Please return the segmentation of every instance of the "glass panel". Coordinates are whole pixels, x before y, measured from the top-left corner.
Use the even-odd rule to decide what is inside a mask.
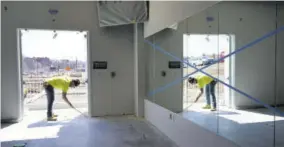
[[[276,36],[277,40],[276,45],[276,53],[275,51],[276,57],[276,80],[277,84],[276,91],[277,89],[276,98],[276,105],[277,109],[282,113],[280,114],[276,114],[275,121],[275,147],[283,147],[284,145],[284,138],[283,140],[284,132],[284,83],[284,77],[283,79],[284,72],[284,68],[283,64],[284,58],[283,59],[284,53],[284,41],[283,43],[284,37],[284,10],[284,3],[282,2],[278,2],[277,5],[277,30],[279,30],[279,32]]]
[[[157,33],[152,36],[152,42],[146,41],[149,46],[151,46],[150,50],[151,64],[151,70],[152,79],[151,90],[149,93],[151,99],[156,103],[161,106],[174,112],[178,113],[182,111],[182,63],[181,65],[182,58],[183,40],[183,36],[186,32],[186,21],[181,22],[173,25]]]
[[[184,111],[180,114],[186,118],[202,127],[218,134],[242,147],[270,147],[275,146],[279,147],[284,145],[283,136],[284,119],[283,114],[284,94],[281,88],[284,87],[284,79],[280,79],[284,72],[284,69],[281,63],[283,53],[283,31],[276,34],[275,30],[284,27],[284,8],[283,3],[269,2],[221,2],[179,23],[176,28],[166,29],[148,38],[151,43],[148,51],[149,57],[148,64],[150,73],[148,79],[148,97],[156,103],[174,112]],[[216,83],[207,83],[208,86],[215,87],[207,92],[204,85],[204,94],[196,101],[196,96],[200,90],[195,82],[196,76],[200,74],[215,78]],[[212,92],[215,92],[217,107],[217,111],[212,111],[201,108],[207,104],[206,94],[209,94],[210,100],[210,108],[214,107],[214,101],[212,97]],[[183,62],[182,69],[173,69],[169,68],[169,63],[176,64],[170,61],[179,61],[181,58]],[[194,78],[191,83],[189,81],[189,76]],[[195,72],[197,68],[203,70]]]
[[[212,7],[201,12],[187,19],[187,34],[184,35],[184,41],[183,58],[190,64],[185,67],[183,71],[183,76],[189,77],[184,81],[183,98],[184,113],[183,111],[182,115],[186,118],[202,127],[215,133],[217,133],[217,112],[213,110],[216,109],[217,102],[216,97],[218,94],[216,90],[217,86],[213,79],[218,77],[218,64],[212,64],[217,58],[219,54],[218,42],[219,38],[218,31],[218,10],[216,7]],[[197,71],[198,69],[203,71]],[[199,92],[203,91],[203,93]]]
[[[145,42],[146,42],[144,48],[146,53],[145,53],[147,58],[146,63],[146,75],[146,91],[147,99],[153,102],[155,102],[155,95],[149,94],[154,91],[155,87],[154,88],[155,82],[154,74],[155,72],[154,68],[155,50],[153,46],[153,41],[154,43],[153,36],[151,36],[147,38],[146,37]]]
[[[276,29],[276,15],[275,2],[222,2],[218,4],[219,10],[219,34],[222,35],[224,34],[228,44],[224,54],[230,56],[224,60],[224,63],[219,62],[219,68],[223,67],[223,73],[219,73],[220,80],[219,91],[223,88],[224,92],[219,94],[219,102],[218,133],[222,136],[230,140],[243,147],[272,147],[274,144],[274,107],[271,107],[275,102],[275,34],[271,33]],[[222,49],[221,44],[223,44],[223,37],[219,36],[219,49]],[[220,100],[223,96],[223,101]]]

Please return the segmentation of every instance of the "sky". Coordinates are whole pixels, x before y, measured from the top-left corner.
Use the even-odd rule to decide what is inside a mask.
[[[52,59],[63,59],[76,60],[76,58],[81,61],[87,61],[87,40],[84,36],[86,32],[81,33],[77,31],[56,31],[58,35],[53,40],[54,32],[50,30],[27,30],[29,31],[22,30],[23,35],[22,36],[22,52],[24,56],[31,57],[48,57]],[[220,52],[229,48],[228,35],[218,35],[210,35],[209,37],[209,41],[206,40],[207,35],[199,34],[193,34],[189,35],[185,34],[183,39],[184,43],[183,51],[185,56],[190,57],[188,56],[198,57],[202,55],[203,53],[208,54],[218,53],[218,39],[219,41],[219,52]]]
[[[183,50],[184,56],[189,57],[193,56],[194,57],[198,57],[202,56],[203,53],[208,54],[214,54],[218,55],[218,50],[220,51],[219,52],[224,51],[229,49],[229,40],[228,42],[229,36],[227,35],[219,35],[219,37],[218,39],[218,35],[210,35],[209,37],[209,41],[206,40],[207,35],[196,34],[192,35],[194,34],[189,35],[185,34],[184,37],[184,45]],[[219,50],[218,48],[218,47],[219,46]]]
[[[76,60],[76,58],[81,61],[87,61],[87,39],[83,36],[87,33],[85,32],[80,33],[79,31],[56,31],[58,35],[54,40],[53,38],[54,32],[50,30],[27,30],[29,31],[22,30],[22,54],[27,57],[48,57],[52,59],[63,59]]]

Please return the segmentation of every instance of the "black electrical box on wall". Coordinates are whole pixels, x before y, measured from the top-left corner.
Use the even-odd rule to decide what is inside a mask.
[[[181,62],[179,61],[169,61],[168,66],[170,69],[177,69],[181,68]]]
[[[93,69],[107,69],[107,62],[105,61],[94,61],[93,64]]]

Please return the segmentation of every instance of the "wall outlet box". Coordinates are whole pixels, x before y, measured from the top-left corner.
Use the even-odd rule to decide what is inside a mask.
[[[169,114],[169,119],[172,120],[173,119],[173,115],[171,114]]]

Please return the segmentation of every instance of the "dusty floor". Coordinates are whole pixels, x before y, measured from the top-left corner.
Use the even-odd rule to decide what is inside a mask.
[[[63,109],[55,111],[59,116],[57,122],[47,122],[45,119],[45,111],[39,111],[29,112],[28,114],[21,123],[13,124],[12,125],[2,124],[2,129],[0,135],[2,147],[11,147],[16,144],[27,144],[26,147],[95,147],[93,146],[102,147],[177,147],[174,143],[152,126],[143,120],[135,118],[131,116],[119,117],[93,118],[85,117],[73,110],[61,110]]]
[[[284,132],[284,117],[280,116],[274,116],[272,112],[267,109],[261,108],[263,109],[241,110],[237,110],[229,109],[224,107],[220,107],[219,112],[212,112],[209,110],[204,110],[200,108],[205,104],[199,103],[201,104],[192,105],[188,110],[183,112],[181,115],[199,125],[202,127],[214,132],[236,143],[242,147],[273,147],[275,142],[275,147],[284,147],[284,138],[283,140]],[[278,108],[284,113],[284,107]],[[276,119],[275,124],[273,123]]]

